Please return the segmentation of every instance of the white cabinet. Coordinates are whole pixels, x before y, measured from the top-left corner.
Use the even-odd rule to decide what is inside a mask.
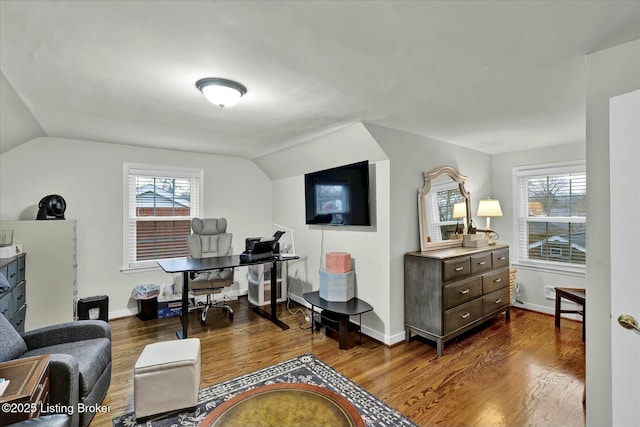
[[[26,331],[49,325],[74,320],[77,296],[76,220],[39,220],[9,221],[1,220],[0,228],[13,230],[13,244],[23,244],[23,249],[28,258],[28,267],[26,271],[26,281],[29,285],[26,301],[28,308],[26,315]]]
[[[248,268],[248,299],[251,304],[259,306],[269,305],[271,296],[271,285],[272,263],[264,263],[266,264],[250,265]],[[286,263],[277,263],[277,302],[285,301],[287,296],[286,283]]]

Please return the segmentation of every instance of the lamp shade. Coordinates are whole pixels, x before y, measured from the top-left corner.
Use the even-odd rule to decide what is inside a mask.
[[[234,81],[220,78],[204,78],[196,82],[196,86],[212,104],[219,106],[221,108],[230,107],[236,104],[239,100],[247,91],[246,87],[241,84]]]
[[[483,199],[485,200],[480,200],[478,208],[477,215],[481,217],[499,217],[503,216],[500,205],[499,201],[496,199]]]
[[[452,218],[455,219],[459,219],[466,218],[466,202],[459,202],[454,204],[453,209]]]

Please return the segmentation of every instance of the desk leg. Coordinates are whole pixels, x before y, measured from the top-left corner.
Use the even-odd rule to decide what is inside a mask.
[[[179,339],[184,339],[188,338],[188,310],[189,306],[188,299],[188,288],[189,272],[184,270],[183,275],[182,305],[181,314],[182,330],[177,330],[176,334]]]
[[[263,317],[269,320],[280,327],[281,329],[285,330],[289,329],[289,326],[277,318],[277,312],[276,308],[277,304],[277,262],[279,261],[274,260],[272,264],[271,277],[271,296],[270,301],[271,309],[271,313],[266,312],[257,306],[253,307],[253,311]]]
[[[555,308],[555,327],[558,328],[560,327],[561,309],[561,299],[562,297],[556,289]]]

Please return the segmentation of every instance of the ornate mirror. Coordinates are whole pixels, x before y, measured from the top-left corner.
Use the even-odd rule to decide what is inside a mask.
[[[418,191],[418,206],[420,239],[421,251],[444,247],[461,246],[463,240],[455,238],[455,230],[459,223],[453,214],[455,204],[463,202],[466,213],[463,224],[468,225],[471,218],[471,212],[470,195],[465,188],[465,182],[467,178],[452,166],[442,166],[427,172],[423,172],[424,184]]]

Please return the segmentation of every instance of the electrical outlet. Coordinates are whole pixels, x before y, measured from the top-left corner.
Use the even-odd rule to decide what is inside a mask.
[[[546,299],[555,300],[555,287],[549,286],[545,286],[545,289],[544,294]]]

